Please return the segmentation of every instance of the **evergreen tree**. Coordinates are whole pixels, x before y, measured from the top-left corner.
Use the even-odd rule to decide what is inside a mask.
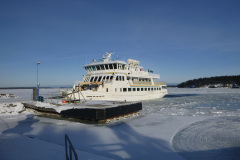
[[[238,76],[218,76],[220,77],[201,78],[197,79],[189,80],[178,85],[177,86],[177,87],[182,88],[195,88],[207,86],[211,86],[213,87],[214,85],[221,84],[225,87],[230,86],[240,86],[240,75],[236,75]]]

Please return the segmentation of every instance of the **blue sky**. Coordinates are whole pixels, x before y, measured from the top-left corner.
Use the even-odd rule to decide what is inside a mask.
[[[64,85],[71,85],[77,80],[81,80],[82,76],[85,72],[82,66],[93,59],[99,59],[106,52],[111,51],[116,53],[112,56],[124,60],[130,58],[138,60],[145,70],[150,69],[161,75],[161,81],[169,83],[179,83],[191,79],[205,77],[229,75],[240,75],[240,0],[234,0],[125,0],[33,0],[29,1],[21,0],[0,0],[0,87],[36,86],[37,61],[42,62],[39,66],[39,81],[41,86]]]

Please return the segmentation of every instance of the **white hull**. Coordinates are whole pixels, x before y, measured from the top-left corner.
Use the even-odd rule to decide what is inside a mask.
[[[158,91],[149,91],[142,93],[132,93],[134,92],[128,93],[118,93],[118,94],[102,92],[90,91],[83,91],[74,93],[71,98],[72,99],[81,100],[85,100],[83,99],[90,100],[103,100],[120,101],[138,101],[154,99],[158,99],[163,97],[168,94],[166,89],[164,92]]]

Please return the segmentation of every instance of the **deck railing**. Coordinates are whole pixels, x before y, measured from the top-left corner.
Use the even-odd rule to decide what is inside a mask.
[[[166,85],[166,82],[154,82],[155,85]]]
[[[46,94],[39,94],[39,97],[43,97],[42,98],[42,102],[49,103],[56,103],[56,104],[60,102],[61,102],[64,97],[65,96],[63,96],[58,93],[48,93]],[[30,100],[35,101],[37,100],[35,99],[33,99],[33,95],[31,94],[32,99]],[[38,101],[41,101],[41,100],[38,99]]]
[[[151,85],[151,81],[132,81],[134,85]]]
[[[76,160],[78,160],[78,157],[76,152],[68,136],[67,135],[66,133],[65,135],[65,148],[66,156],[66,160],[72,160],[73,154],[75,159]]]
[[[140,81],[134,80],[133,79],[132,84],[137,85],[152,85],[151,81]],[[154,85],[166,85],[166,82],[154,82]]]

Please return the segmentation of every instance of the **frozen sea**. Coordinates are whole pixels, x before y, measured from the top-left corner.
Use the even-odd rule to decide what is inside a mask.
[[[31,100],[32,90],[24,89],[12,90],[0,90],[0,94],[5,93],[15,94],[17,98],[0,98],[0,159],[9,160],[21,159],[28,160],[36,160],[65,159],[64,136],[66,133],[71,140],[76,150],[79,159],[100,160],[130,159],[143,160],[147,159],[182,160],[240,160],[240,89],[225,89],[221,88],[209,89],[205,88],[193,89],[187,89],[169,88],[167,96],[161,99],[143,101],[143,109],[139,115],[105,124],[89,124],[56,119],[45,118],[37,116],[32,112],[28,111],[18,112],[23,108],[19,102]],[[40,93],[48,94],[59,91],[58,89],[41,89]],[[5,106],[10,103],[16,105],[16,110]]]

